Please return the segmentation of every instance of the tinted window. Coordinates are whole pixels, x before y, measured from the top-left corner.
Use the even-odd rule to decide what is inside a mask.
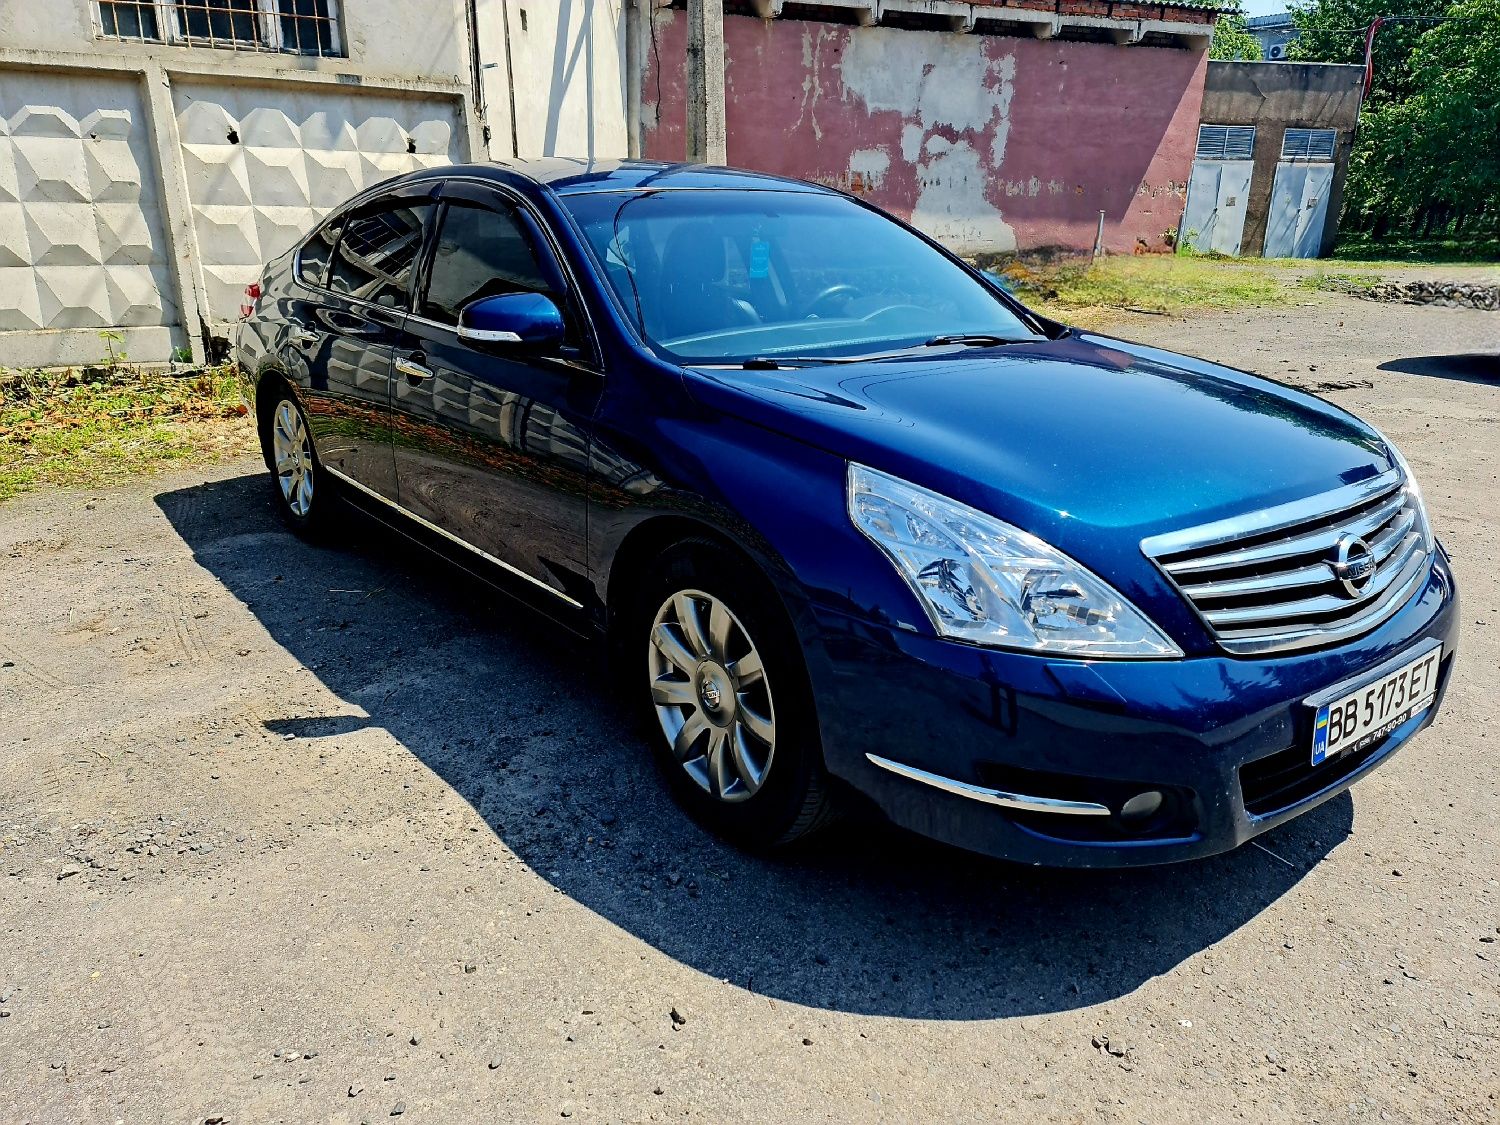
[[[611,285],[645,336],[673,358],[711,362],[738,361],[757,356],[856,356],[917,346],[938,335],[979,334],[1025,339],[1036,335],[992,290],[930,244],[879,213],[840,196],[783,191],[681,190],[631,195],[607,193],[568,195],[562,201],[579,221]]]
[[[338,218],[320,228],[303,244],[298,254],[298,271],[300,279],[310,285],[325,286],[327,282],[327,270],[343,219]]]
[[[382,305],[397,308],[405,308],[412,270],[421,248],[424,217],[432,205],[426,201],[386,201],[365,207],[350,216],[338,244],[329,279],[330,289]]]
[[[530,241],[511,207],[495,209],[454,201],[447,206],[436,242],[427,290],[417,312],[423,317],[447,325],[457,325],[459,312],[470,303],[484,297],[517,292],[553,293],[553,286],[546,280]]]

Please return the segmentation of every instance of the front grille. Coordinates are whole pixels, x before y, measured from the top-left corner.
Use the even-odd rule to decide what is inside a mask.
[[[1223,649],[1239,655],[1310,648],[1340,642],[1371,630],[1401,606],[1427,574],[1430,564],[1430,536],[1418,497],[1395,468],[1379,477],[1306,500],[1144,541],[1142,547],[1193,606]]]

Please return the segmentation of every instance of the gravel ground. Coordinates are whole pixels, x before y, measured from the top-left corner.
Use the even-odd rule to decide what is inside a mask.
[[[1316,388],[1387,429],[1414,462],[1464,588],[1462,659],[1440,723],[1353,791],[1233,854],[1186,866],[1124,873],[1059,873],[1012,868],[870,828],[796,862],[747,858],[701,834],[662,797],[639,740],[601,695],[598,665],[579,647],[377,528],[357,529],[342,549],[306,547],[280,529],[259,466],[249,460],[101,492],[41,491],[0,508],[0,1119],[46,1121],[649,1120],[1500,1121],[1500,742],[1496,738],[1500,597],[1495,501],[1500,481],[1500,316],[1380,305],[1329,295],[1304,307],[1183,322],[1142,316],[1118,331]]]

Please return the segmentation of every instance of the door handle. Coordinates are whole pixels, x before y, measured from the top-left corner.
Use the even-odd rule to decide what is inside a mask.
[[[296,346],[306,348],[316,344],[319,340],[319,333],[304,329],[294,329],[291,333],[290,340]]]
[[[397,372],[404,375],[414,383],[430,378],[433,374],[432,370],[411,358],[402,357],[395,360],[394,367]]]

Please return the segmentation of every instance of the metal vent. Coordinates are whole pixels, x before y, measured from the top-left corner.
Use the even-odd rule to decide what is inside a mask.
[[[1282,160],[1294,160],[1324,162],[1329,162],[1333,160],[1337,136],[1336,129],[1314,129],[1290,128],[1285,131],[1282,150]]]
[[[1314,497],[1249,515],[1147,539],[1141,545],[1190,603],[1224,649],[1237,655],[1310,648],[1336,643],[1372,630],[1400,607],[1428,574],[1431,562],[1430,536],[1416,496],[1394,468],[1379,477]]]
[[[1235,161],[1252,159],[1256,130],[1254,126],[1199,125],[1196,159]]]

